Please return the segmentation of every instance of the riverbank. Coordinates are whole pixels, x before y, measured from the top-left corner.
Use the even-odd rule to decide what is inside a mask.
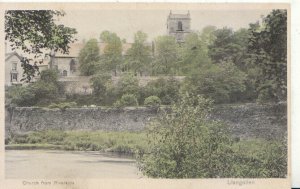
[[[93,131],[70,131],[48,130],[49,131],[32,132],[25,134],[15,135],[10,138],[6,141],[6,150],[24,150],[40,149],[55,150],[78,151],[92,151],[109,152],[113,152],[127,154],[134,154],[138,151],[143,151],[147,149],[146,133],[142,132],[115,132]]]

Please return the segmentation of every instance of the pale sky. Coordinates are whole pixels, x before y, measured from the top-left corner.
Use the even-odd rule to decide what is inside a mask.
[[[141,30],[148,34],[149,42],[158,36],[167,34],[166,25],[167,17],[170,11],[171,10],[89,10],[91,11],[83,10],[66,10],[66,15],[60,19],[60,22],[67,26],[76,28],[78,32],[77,37],[79,42],[85,39],[94,38],[99,39],[100,33],[105,30],[108,30],[117,33],[122,39],[125,38],[128,42],[132,42],[134,33],[139,30]],[[217,28],[228,27],[232,28],[236,30],[243,27],[248,27],[249,23],[253,23],[261,19],[261,15],[266,15],[272,10],[268,9],[252,10],[232,10],[228,11],[220,10],[190,10],[191,20],[191,29],[195,31],[200,31],[204,27],[210,25],[216,26]],[[172,13],[187,13],[188,10],[173,10]]]

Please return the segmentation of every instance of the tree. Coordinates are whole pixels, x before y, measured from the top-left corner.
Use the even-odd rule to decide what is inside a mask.
[[[244,61],[246,58],[248,39],[248,31],[245,29],[241,29],[235,32],[230,28],[226,28],[219,29],[214,31],[213,33],[215,36],[214,42],[210,45],[209,46],[209,52],[208,52],[211,58],[214,63],[219,63],[223,61],[230,61],[232,62],[240,68],[245,68],[245,63]]]
[[[273,10],[270,14],[265,17],[261,25],[257,24],[250,27],[249,47],[249,52],[253,58],[252,64],[259,68],[259,72],[260,74],[257,81],[257,90],[259,93],[259,99],[262,101],[286,101],[287,95],[287,10]]]
[[[149,152],[142,154],[138,161],[140,170],[147,176],[157,178],[207,178],[231,176],[230,162],[233,152],[230,148],[232,141],[228,132],[228,128],[222,124],[217,122],[206,120],[211,110],[211,101],[199,96],[192,96],[185,94],[181,100],[171,108],[171,111],[163,112],[159,118],[151,123],[148,129]]]
[[[90,39],[80,51],[79,55],[80,71],[82,75],[89,76],[95,74],[97,70],[95,69],[99,67],[99,65],[100,57],[98,44],[97,39]]]
[[[134,36],[134,43],[133,43],[131,48],[127,51],[126,63],[126,67],[127,67],[132,71],[135,73],[139,72],[140,74],[141,76],[142,74],[142,72],[146,70],[147,66],[149,69],[149,64],[151,60],[151,47],[145,44],[147,39],[147,34],[141,31],[138,31]]]
[[[98,97],[103,98],[106,96],[108,82],[109,84],[111,81],[111,76],[110,74],[100,73],[96,75],[91,79],[93,90],[93,94]]]
[[[154,72],[157,74],[171,74],[173,75],[177,73],[179,69],[178,62],[178,43],[177,43],[175,38],[171,36],[160,36],[155,39],[155,42],[156,50],[155,55]]]
[[[151,81],[144,87],[143,91],[144,95],[143,93],[144,98],[151,96],[155,96],[159,97],[163,105],[169,105],[175,102],[179,99],[179,94],[180,82],[178,81],[174,78],[173,77],[171,78],[166,79],[161,77],[156,80]]]
[[[60,83],[57,81],[58,77],[57,72],[54,70],[45,70],[41,72],[41,76],[40,80],[39,80],[34,83],[30,84],[27,86],[23,86],[15,87],[11,92],[9,96],[12,98],[12,103],[21,106],[45,105],[57,100],[57,98],[63,94],[64,92],[64,86]]]
[[[117,93],[118,96],[120,97],[125,94],[131,94],[136,96],[137,97],[138,97],[139,87],[139,82],[137,78],[133,74],[129,73],[122,75],[122,76],[118,82],[116,87]]]
[[[197,72],[202,69],[203,66],[211,63],[211,61],[207,53],[207,48],[205,42],[201,41],[203,40],[199,34],[195,33],[189,33],[185,38],[185,43],[181,46],[180,50],[181,53],[179,57],[180,61],[180,69],[182,73],[182,74],[187,75]]]
[[[183,93],[188,92],[194,95],[202,95],[206,98],[209,98],[213,100],[217,103],[221,103],[230,102],[232,95],[236,92],[241,92],[245,90],[245,84],[244,84],[246,77],[245,73],[241,71],[231,62],[224,62],[217,65],[213,64],[203,67],[200,71],[189,76],[185,80],[182,89],[181,89]]]
[[[66,15],[63,11],[45,10],[9,10],[5,12],[5,40],[8,40],[12,50],[20,50],[26,54],[21,60],[24,73],[23,77],[25,77],[26,81],[30,81],[35,75],[38,70],[36,59],[38,59],[40,64],[46,56],[52,56],[54,52],[68,53],[69,48],[68,44],[74,42],[74,36],[77,32],[74,28],[70,28],[63,25],[57,25],[55,22],[56,18]]]
[[[100,39],[105,43],[106,43],[103,54],[101,57],[101,60],[103,68],[107,71],[114,71],[114,72],[116,76],[117,66],[119,66],[121,64],[122,60],[122,42],[120,38],[121,37],[118,37],[116,33],[114,33],[107,31],[103,31],[100,36]]]

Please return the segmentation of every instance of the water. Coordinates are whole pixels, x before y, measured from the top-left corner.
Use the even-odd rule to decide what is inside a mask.
[[[62,178],[141,178],[142,174],[139,172],[134,159],[130,157],[122,156],[110,153],[71,151],[29,150],[5,150],[5,175],[7,179],[37,179],[41,178],[45,179]]]

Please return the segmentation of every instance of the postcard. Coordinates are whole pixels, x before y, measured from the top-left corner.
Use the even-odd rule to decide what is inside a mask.
[[[1,188],[69,188],[75,189],[88,188],[265,188],[291,188],[290,129],[290,25],[290,5],[275,3],[82,3],[2,3],[1,8],[1,52],[2,56],[1,83],[1,120],[3,126],[1,132]]]

